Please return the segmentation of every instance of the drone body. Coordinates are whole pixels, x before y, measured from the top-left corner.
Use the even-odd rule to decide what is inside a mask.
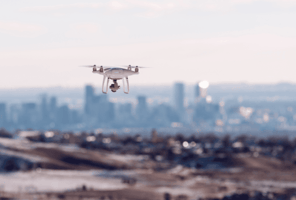
[[[93,73],[97,73],[102,75],[105,77],[103,78],[102,91],[103,93],[107,94],[108,90],[109,80],[111,79],[113,80],[113,84],[111,84],[110,88],[112,92],[116,92],[120,87],[116,81],[122,79],[123,85],[123,89],[124,93],[128,94],[129,92],[129,85],[128,76],[139,74],[139,68],[141,67],[135,66],[130,66],[132,65],[127,66],[127,70],[126,68],[112,67],[106,67],[100,66],[98,69],[95,64],[94,66],[86,66],[88,67],[92,67],[93,69]],[[106,78],[107,80],[106,86],[105,87]],[[132,68],[136,69],[133,72]],[[128,86],[126,87],[125,88],[125,83]]]

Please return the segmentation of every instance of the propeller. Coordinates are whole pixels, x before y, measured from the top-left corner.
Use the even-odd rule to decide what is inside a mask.
[[[84,65],[80,67],[82,67],[96,68],[104,67],[102,68],[105,70],[107,70],[111,68],[115,68],[111,66],[103,66],[89,65]]]
[[[123,67],[127,67],[128,69],[128,67],[135,68],[149,68],[151,67],[138,66],[124,65],[123,66]]]

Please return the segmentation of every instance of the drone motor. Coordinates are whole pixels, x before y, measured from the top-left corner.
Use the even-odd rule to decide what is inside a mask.
[[[96,65],[93,66],[93,71],[97,71]]]

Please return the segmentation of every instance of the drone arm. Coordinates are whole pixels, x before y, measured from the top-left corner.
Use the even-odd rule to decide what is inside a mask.
[[[93,73],[97,73],[103,75],[104,75],[104,72],[100,72],[98,69],[97,71],[93,71]]]

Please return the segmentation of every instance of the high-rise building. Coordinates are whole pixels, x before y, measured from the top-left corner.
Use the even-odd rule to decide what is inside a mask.
[[[209,86],[209,82],[207,81],[201,81],[200,83],[199,81],[200,92],[200,96],[204,98],[207,96],[207,90]]]
[[[183,113],[184,111],[184,84],[182,83],[175,83],[174,90],[174,96],[175,106],[176,110],[180,113]]]
[[[19,117],[19,122],[22,128],[31,128],[33,129],[37,127],[39,120],[37,112],[38,114],[37,104],[35,103],[23,103],[22,106],[22,111],[20,116]]]
[[[104,95],[96,95],[93,97],[92,106],[90,113],[92,117],[97,119],[98,123],[102,124],[103,123],[109,122],[111,117],[109,117],[113,114],[109,112],[110,110],[109,104],[110,102],[108,100],[107,95],[103,94]]]
[[[50,99],[49,106],[49,108],[51,112],[56,110],[57,108],[57,98],[54,96],[53,95]]]
[[[146,97],[144,96],[138,96],[138,104],[136,110],[137,117],[140,119],[142,119],[146,118],[148,113],[147,104]]]
[[[115,110],[117,123],[120,127],[120,125],[128,127],[130,125],[132,126],[135,122],[134,116],[132,114],[133,108],[132,103],[124,103],[122,104],[118,104],[118,108]]]
[[[47,124],[49,120],[48,106],[47,101],[47,96],[48,95],[44,94],[42,95],[41,96],[41,103],[40,107],[41,115],[41,123],[43,126]]]
[[[9,111],[8,120],[11,125],[16,126],[18,124],[19,118],[21,111],[21,110],[18,104],[11,104],[9,107]]]
[[[91,113],[91,109],[94,97],[94,89],[91,85],[87,85],[86,87],[85,85],[85,110],[84,108],[85,114],[89,115]]]
[[[59,128],[63,128],[63,126],[68,125],[69,125],[70,121],[70,110],[68,106],[69,105],[63,105],[59,107],[57,113],[58,111],[57,119],[58,117],[57,123]]]
[[[115,103],[109,102],[108,105],[108,116],[110,121],[111,121],[115,119]]]
[[[6,104],[4,103],[0,103],[0,127],[5,127],[7,121],[6,108]]]
[[[200,88],[199,84],[196,84],[194,88],[194,101],[196,104],[199,100],[200,96]]]
[[[121,115],[129,117],[132,115],[132,104],[130,103],[123,103],[125,104],[120,104],[118,110]]]
[[[54,127],[56,122],[57,122],[57,98],[54,96],[53,95],[50,99],[49,104],[49,123],[50,123],[52,127]]]

